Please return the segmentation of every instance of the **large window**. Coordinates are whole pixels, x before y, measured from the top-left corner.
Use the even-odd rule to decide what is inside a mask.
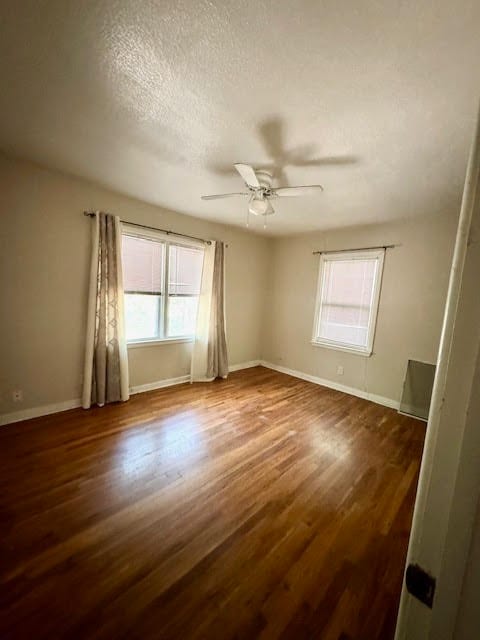
[[[156,341],[192,337],[195,331],[197,309],[203,263],[203,248],[166,241],[159,235],[137,235],[125,227],[122,238],[122,254],[125,300],[125,314],[126,336],[128,342]]]
[[[316,309],[313,337],[314,344],[370,355],[372,352],[384,257],[384,250],[376,250],[344,252],[321,254]]]

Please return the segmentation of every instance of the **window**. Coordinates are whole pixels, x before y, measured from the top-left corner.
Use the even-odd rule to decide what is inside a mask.
[[[127,342],[156,341],[192,337],[195,331],[197,308],[203,264],[203,249],[193,246],[175,243],[164,240],[160,234],[138,235],[124,229],[122,237],[122,254],[125,302],[125,325]]]
[[[384,257],[384,250],[373,250],[321,254],[313,340],[314,344],[370,355],[372,352]]]

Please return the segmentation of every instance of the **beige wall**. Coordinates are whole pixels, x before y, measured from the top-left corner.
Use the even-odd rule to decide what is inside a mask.
[[[279,239],[266,239],[235,228],[173,213],[117,194],[90,183],[0,155],[1,269],[2,312],[0,318],[0,415],[72,400],[80,396],[90,242],[89,221],[81,214],[85,208],[111,211],[128,220],[228,242],[227,259],[227,329],[231,365],[262,358],[267,361],[390,399],[398,401],[408,357],[433,362],[437,351],[457,216],[424,216],[401,223],[360,227]],[[362,247],[393,242],[402,245],[387,252],[373,355],[369,358],[310,345],[319,259],[312,250]],[[168,344],[129,349],[131,386],[143,385],[189,373],[189,344]],[[24,401],[13,403],[12,390],[22,389]],[[337,376],[337,365],[344,366],[344,376]]]
[[[457,221],[457,215],[424,216],[402,222],[350,228],[321,233],[309,234],[274,241],[272,271],[268,305],[268,314],[264,326],[264,359],[278,365],[325,379],[395,401],[400,397],[407,362],[409,358],[435,363],[438,347]],[[318,256],[312,254],[313,250],[358,248],[395,243],[401,246],[387,251],[385,261],[373,355],[368,357],[311,345],[319,260]],[[344,366],[344,375],[337,375],[338,365]]]
[[[90,248],[90,221],[81,214],[86,209],[100,209],[116,213],[127,220],[225,241],[229,244],[226,261],[227,293],[227,331],[230,364],[235,364],[257,359],[261,356],[261,329],[269,255],[269,241],[235,228],[208,222],[164,210],[120,195],[87,182],[0,155],[0,206],[1,216],[0,267],[1,312],[0,321],[0,414],[72,400],[80,397],[85,327],[85,316]],[[188,374],[190,346],[186,343],[129,349],[130,385],[135,386]],[[22,389],[24,402],[12,402],[13,389]]]

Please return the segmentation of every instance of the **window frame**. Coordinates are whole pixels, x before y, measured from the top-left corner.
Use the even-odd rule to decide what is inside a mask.
[[[126,339],[127,347],[131,348],[162,344],[186,343],[194,341],[194,335],[173,336],[171,337],[167,335],[168,327],[168,301],[169,295],[168,291],[169,277],[169,246],[177,246],[198,249],[204,251],[204,242],[187,239],[185,240],[176,237],[172,240],[168,234],[151,229],[140,229],[134,225],[130,225],[127,223],[122,223],[121,228],[121,234],[126,236],[135,237],[158,242],[164,244],[163,260],[164,258],[163,271],[162,292],[160,296],[158,327],[160,333],[160,337],[153,337],[133,339]]]
[[[368,357],[372,355],[380,299],[385,253],[385,249],[368,249],[366,250],[359,250],[331,252],[321,254],[318,274],[314,318],[311,345],[347,352]],[[365,347],[331,340],[319,336],[319,328],[322,304],[322,293],[324,289],[326,273],[325,265],[327,262],[373,259],[377,260],[374,283],[371,300],[369,320],[367,328],[367,342]]]

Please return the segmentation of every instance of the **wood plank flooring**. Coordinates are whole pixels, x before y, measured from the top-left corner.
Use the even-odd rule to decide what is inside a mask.
[[[390,640],[393,635],[425,429],[422,423],[375,404],[259,367],[234,373],[226,381],[180,386],[133,396],[128,403],[87,411],[78,409],[0,428],[1,569],[0,632],[1,639],[203,639]]]

